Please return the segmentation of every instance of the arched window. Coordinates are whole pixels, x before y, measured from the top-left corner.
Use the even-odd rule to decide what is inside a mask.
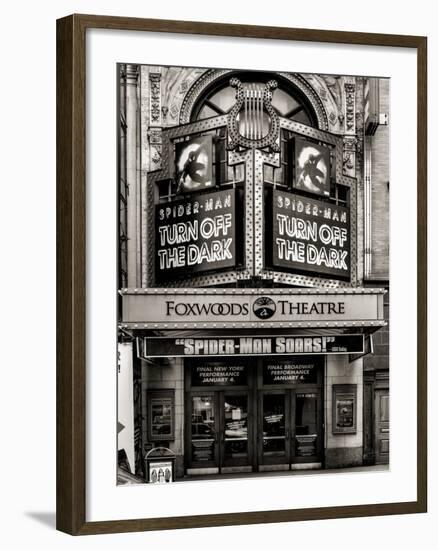
[[[273,92],[272,105],[279,116],[310,126],[318,126],[315,113],[305,94],[291,83],[277,74],[247,71],[249,72],[231,72],[215,82],[205,90],[192,111],[191,122],[227,114],[235,104],[236,98],[236,89],[230,86],[230,79],[235,76],[244,83],[253,85],[257,88],[262,86],[270,80],[277,80],[278,86]]]

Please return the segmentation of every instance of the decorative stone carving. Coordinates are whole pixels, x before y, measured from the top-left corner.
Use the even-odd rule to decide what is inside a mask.
[[[334,112],[330,112],[329,117],[328,117],[331,124],[334,125],[336,124],[337,120],[336,114]]]
[[[320,77],[325,84],[328,91],[324,96],[323,99],[331,105],[333,109],[330,113],[328,118],[331,125],[335,127],[338,122],[340,131],[342,127],[345,117],[343,113],[342,102],[342,95],[340,81],[340,77],[331,75],[323,75]]]
[[[177,118],[179,109],[178,108],[176,104],[172,104],[170,108],[170,114],[173,119],[175,119]]]
[[[179,115],[179,123],[184,124],[190,122],[192,111],[198,99],[213,82],[233,72],[231,69],[209,69],[201,74],[193,83],[186,94],[182,103]],[[289,82],[303,93],[304,93],[311,104],[316,114],[318,123],[318,128],[324,130],[329,130],[329,123],[326,110],[321,99],[313,86],[309,83],[311,74],[304,76],[299,74],[283,72],[278,74],[285,80]]]
[[[356,173],[356,151],[358,140],[354,137],[345,136],[343,144],[343,174],[351,177],[355,177]]]
[[[327,97],[327,90],[325,88],[321,87],[319,89],[319,94],[322,100],[325,101],[326,101]]]
[[[152,71],[149,75],[150,83],[150,118],[151,124],[157,125],[161,124],[161,73],[152,73]]]
[[[162,151],[162,138],[161,129],[157,128],[153,128],[148,130],[149,149],[150,169],[151,171],[161,169]]]
[[[179,91],[180,94],[185,94],[187,91],[189,87],[189,83],[187,79],[181,83]]]
[[[355,134],[356,130],[355,125],[355,92],[356,88],[355,83],[350,81],[346,81],[344,85],[345,93],[345,113],[346,129],[346,133]]]

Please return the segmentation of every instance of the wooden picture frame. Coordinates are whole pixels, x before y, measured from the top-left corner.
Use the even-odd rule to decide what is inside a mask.
[[[426,37],[209,23],[159,20],[76,14],[57,20],[57,529],[75,535],[185,528],[283,522],[427,512],[427,310],[426,306],[427,292],[426,252],[427,248],[427,43]],[[417,56],[417,215],[418,222],[417,253],[417,320],[417,499],[410,501],[360,505],[260,511],[89,522],[86,518],[86,329],[86,192],[85,179],[86,146],[85,139],[86,119],[85,96],[86,66],[86,33],[88,29],[104,29],[279,40],[379,46],[414,49]]]

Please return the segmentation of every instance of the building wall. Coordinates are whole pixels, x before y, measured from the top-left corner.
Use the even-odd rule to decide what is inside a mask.
[[[325,383],[324,391],[325,418],[325,467],[332,468],[360,465],[362,464],[363,440],[363,421],[362,417],[363,397],[363,373],[362,358],[358,359],[351,363],[348,361],[348,355],[331,355],[327,357]],[[356,397],[356,433],[352,434],[333,434],[333,386],[336,384],[352,384],[356,385],[357,396]]]
[[[143,440],[145,448],[162,445],[167,447],[176,454],[176,475],[180,478],[183,474],[184,438],[184,375],[183,360],[179,358],[171,358],[164,361],[158,361],[151,363],[143,361],[143,391],[145,396],[147,396],[147,392],[153,390],[174,390],[175,408],[175,438],[173,441],[151,442],[149,439],[149,411],[147,405],[147,399],[144,399],[143,418]]]
[[[389,206],[389,189],[390,185],[389,162],[389,125],[380,125],[371,140],[371,154],[372,158],[371,179],[372,203],[371,219],[372,257],[370,279],[382,279],[387,280],[389,276],[389,219],[390,213]],[[389,79],[379,79],[380,113],[389,113],[389,91],[390,83]]]

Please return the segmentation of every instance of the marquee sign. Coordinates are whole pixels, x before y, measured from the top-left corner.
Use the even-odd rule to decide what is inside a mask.
[[[350,217],[348,208],[282,191],[273,190],[272,219],[273,226],[272,231],[272,266],[278,268],[289,271],[303,271],[318,275],[329,275],[335,278],[350,279]]]
[[[187,195],[185,199],[157,205],[155,217],[156,223],[156,254],[155,258],[157,279],[174,279],[179,277],[207,271],[234,267],[236,263],[235,222],[235,190],[208,193]]]
[[[147,328],[208,328],[269,327],[319,327],[371,326],[377,327],[385,325],[383,313],[383,298],[385,291],[381,289],[310,290],[276,289],[183,289],[177,290],[157,289],[126,289],[121,291],[122,299],[122,327]]]
[[[312,355],[333,354],[364,353],[364,338],[362,334],[349,335],[319,336],[245,336],[198,338],[185,338],[149,337],[143,338],[142,357],[180,357],[258,355]]]

